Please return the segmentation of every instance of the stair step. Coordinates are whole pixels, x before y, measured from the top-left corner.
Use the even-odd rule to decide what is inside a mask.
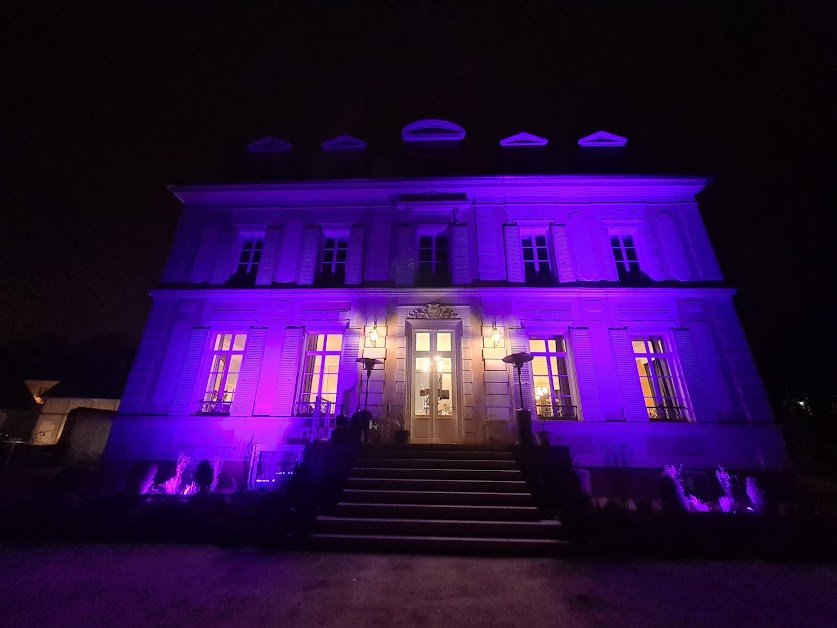
[[[365,459],[369,458],[412,459],[416,458],[460,460],[514,460],[511,451],[497,450],[469,449],[452,449],[414,445],[408,445],[402,449],[369,447],[363,449],[361,456]]]
[[[348,551],[383,551],[417,553],[481,554],[519,556],[554,556],[566,554],[571,547],[565,540],[549,539],[490,538],[434,536],[394,536],[327,534],[314,534],[309,537],[311,544],[318,548]]]
[[[474,520],[485,521],[540,521],[540,512],[533,506],[504,506],[482,505],[442,504],[387,503],[340,502],[337,506],[336,515],[343,517],[366,518],[416,519]]]
[[[522,492],[527,492],[525,481],[475,480],[449,479],[399,479],[377,478],[349,478],[346,483],[346,488],[357,489],[406,490],[437,490],[459,492],[457,491]]]
[[[409,479],[473,480],[523,481],[523,477],[518,469],[473,469],[467,468],[453,469],[419,468],[367,467],[356,466],[350,473],[349,479],[364,478]]]
[[[355,466],[359,468],[416,468],[431,469],[483,469],[494,470],[517,469],[517,463],[512,459],[460,459],[438,458],[375,458],[361,457],[356,460]]]
[[[387,503],[438,504],[499,506],[533,506],[532,495],[527,492],[516,493],[479,491],[473,492],[424,491],[368,490],[360,489],[344,489],[343,494],[343,502]]]
[[[556,538],[562,529],[558,521],[507,521],[420,519],[399,519],[370,517],[356,518],[322,516],[317,519],[316,533],[346,534],[430,536],[508,538]]]

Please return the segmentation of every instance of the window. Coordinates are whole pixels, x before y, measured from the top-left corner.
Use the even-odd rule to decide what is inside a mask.
[[[244,276],[252,276],[254,279],[258,270],[261,259],[263,244],[263,239],[243,239],[237,270],[237,274]]]
[[[314,334],[308,336],[305,353],[299,402],[296,411],[297,416],[306,416],[327,417],[334,416],[337,397],[337,384],[342,343],[342,335],[338,333]]]
[[[419,252],[418,281],[420,285],[445,285],[450,283],[449,246],[449,239],[446,232],[433,235],[419,235]]]
[[[211,365],[206,387],[200,407],[200,414],[229,414],[236,390],[247,337],[246,334],[219,333],[215,337]]]
[[[683,389],[675,370],[676,360],[675,355],[668,350],[667,344],[662,336],[641,336],[632,338],[632,345],[648,417],[653,420],[675,421],[688,420],[688,413],[683,401],[682,393]]]
[[[543,339],[533,338],[529,339],[529,352],[533,355],[532,365],[533,383],[538,417],[542,419],[577,419],[576,407],[573,405],[565,339],[561,336]]]
[[[640,278],[640,265],[638,261],[637,252],[634,237],[630,235],[613,235],[611,238],[611,245],[620,281],[630,281]]]
[[[346,276],[346,266],[348,251],[348,238],[344,237],[325,237],[319,275],[320,283],[326,286],[331,286],[344,285]]]
[[[547,239],[547,235],[528,235],[521,238],[525,279],[525,283],[531,285],[550,285],[552,282],[552,275],[550,267]]]

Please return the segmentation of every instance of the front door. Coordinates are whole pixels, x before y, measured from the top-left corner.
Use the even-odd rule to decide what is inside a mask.
[[[415,329],[412,334],[411,423],[412,441],[416,443],[455,443],[461,441],[457,403],[456,375],[457,363],[457,337],[453,329]]]

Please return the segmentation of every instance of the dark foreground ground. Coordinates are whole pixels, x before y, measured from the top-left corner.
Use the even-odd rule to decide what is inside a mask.
[[[397,626],[633,626],[834,626],[837,615],[837,566],[746,562],[617,562],[538,559],[502,559],[288,552],[179,546],[86,545],[0,548],[0,625],[7,628],[21,626],[293,626]]]

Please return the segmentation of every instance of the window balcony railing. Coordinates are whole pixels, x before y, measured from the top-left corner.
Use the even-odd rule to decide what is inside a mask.
[[[536,404],[537,416],[538,420],[578,420],[578,415],[577,406],[570,405]]]
[[[335,427],[336,404],[332,401],[321,399],[300,401],[295,404],[294,411],[296,417],[311,417],[311,433],[316,441],[321,438],[328,438],[330,430]]]
[[[232,403],[232,400],[219,401],[215,400],[204,400],[199,403],[199,407],[198,414],[207,415],[229,415]]]
[[[689,422],[688,409],[681,406],[659,406],[657,407],[651,407],[647,408],[650,421],[671,422]]]

